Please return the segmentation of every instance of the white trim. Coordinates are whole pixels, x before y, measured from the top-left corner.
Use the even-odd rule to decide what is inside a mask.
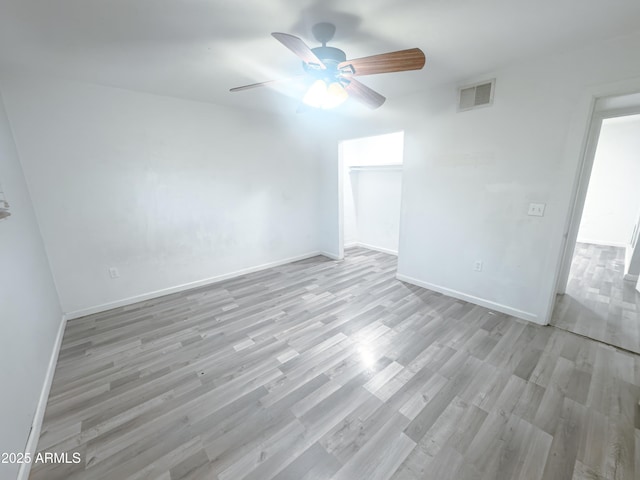
[[[344,156],[344,140],[339,142],[338,146],[337,179],[338,209],[336,217],[338,229],[337,248],[338,252],[337,257],[333,257],[330,255],[325,255],[336,260],[344,259],[344,187],[346,168]]]
[[[63,315],[54,344],[38,403],[35,411],[30,433],[25,448],[25,454],[29,454],[31,458],[35,455],[48,399],[53,380],[59,354],[64,334],[67,319],[66,315]],[[31,463],[22,463],[18,472],[17,480],[27,480],[30,472]]]
[[[555,256],[555,269],[543,316],[543,324],[549,324],[555,307],[557,294],[565,291],[582,211],[578,209],[576,204],[584,203],[586,191],[581,195],[581,184],[584,180],[586,158],[589,154],[590,143],[596,117],[602,114],[601,109],[605,97],[636,95],[640,92],[640,76],[624,80],[590,87],[585,89],[578,104],[578,113],[575,114],[565,146],[565,160],[571,162],[578,158],[575,170],[569,205],[566,211],[563,231],[558,232],[559,248]],[[622,109],[612,109],[607,112],[607,117],[632,114],[631,110],[626,107]],[[591,171],[586,179],[588,181]]]
[[[396,278],[401,281],[408,283],[437,292],[441,293],[448,296],[462,300],[493,310],[525,320],[540,324],[537,314],[520,310],[512,307],[454,290],[441,286],[422,281],[399,273],[397,273]]]
[[[554,294],[564,294],[566,290],[573,257],[587,193],[603,119],[600,114],[594,112],[596,100],[592,98],[591,111],[588,121],[588,126],[583,141],[581,153],[573,183],[572,196],[563,239],[564,243],[562,257],[558,271]],[[550,315],[554,308],[551,307]]]
[[[605,119],[640,113],[640,106],[619,109],[603,110],[598,108],[599,102],[603,97],[593,97],[591,99],[590,114],[588,118],[588,127],[583,138],[583,147],[574,178],[574,186],[563,239],[564,244],[557,270],[554,292],[547,315],[547,320],[550,321],[555,303],[555,295],[565,293],[568,281],[573,255],[588,191],[588,185],[590,180],[602,124]]]
[[[138,295],[115,301],[66,313],[67,320],[70,320],[93,314],[98,313],[152,299],[219,282],[225,280],[271,268],[306,259],[316,256],[323,255],[334,258],[327,253],[318,251],[314,251],[308,253],[276,261],[223,274],[205,279],[187,283],[143,294]]]
[[[619,242],[611,242],[594,239],[586,239],[578,238],[575,243],[582,243],[602,246],[606,246],[626,248],[628,244],[623,242],[617,243]]]
[[[319,254],[336,261],[342,260],[344,257],[345,256],[340,257],[339,255],[332,253],[324,251],[320,251]]]
[[[565,219],[563,229],[557,232],[558,248],[555,253],[553,261],[555,269],[551,284],[547,291],[547,297],[542,318],[545,325],[550,322],[555,306],[557,294],[563,292],[568,274],[565,270],[572,257],[576,237],[569,239],[569,234],[572,230],[574,217],[576,213],[575,204],[578,200],[579,181],[583,169],[589,136],[592,126],[594,114],[597,110],[596,100],[604,97],[637,94],[640,90],[640,76],[615,82],[597,85],[585,88],[577,105],[577,111],[574,115],[565,145],[564,160],[571,164],[577,159],[574,176],[574,183],[571,190],[569,205],[565,212]]]
[[[348,138],[340,139],[338,145],[338,159],[337,166],[338,170],[337,181],[338,206],[337,219],[338,228],[337,231],[337,242],[338,255],[322,252],[323,255],[336,260],[342,260],[344,257],[344,248],[348,246],[344,244],[344,187],[345,175],[348,169],[354,168],[362,170],[369,170],[376,169],[381,170],[398,169],[403,172],[404,155],[406,139],[405,130],[401,129],[396,131],[379,133],[362,137]],[[387,164],[375,166],[350,166],[346,165],[344,155],[344,143],[349,141],[374,138],[386,135],[399,134],[402,133],[403,157],[403,162],[398,164]]]
[[[360,242],[353,242],[348,246],[356,246],[371,250],[377,251],[388,254],[397,256],[398,255],[398,251],[372,245]],[[348,248],[347,244],[344,248]]]

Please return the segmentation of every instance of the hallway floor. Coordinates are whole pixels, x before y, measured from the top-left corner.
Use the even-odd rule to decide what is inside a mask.
[[[577,243],[574,255],[566,293],[559,296],[551,322],[554,326],[638,353],[640,353],[640,294],[636,291],[634,283],[623,281],[624,267],[624,249],[620,247],[603,246],[583,243]]]

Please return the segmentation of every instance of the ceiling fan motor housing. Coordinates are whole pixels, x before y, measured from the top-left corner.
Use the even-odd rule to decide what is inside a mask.
[[[303,68],[314,76],[327,81],[333,81],[337,78],[339,71],[338,73],[337,65],[346,60],[345,52],[337,48],[324,46],[311,49],[314,54],[321,60],[326,67],[326,69],[317,68],[311,64],[303,63]]]
[[[332,64],[336,65],[346,60],[346,56],[345,52],[337,48],[333,47],[322,46],[311,49],[314,54],[326,65]]]

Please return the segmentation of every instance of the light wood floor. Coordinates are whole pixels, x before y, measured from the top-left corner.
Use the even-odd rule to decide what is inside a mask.
[[[577,243],[574,255],[566,293],[558,297],[551,323],[558,327],[635,352],[640,354],[640,296],[633,283],[624,281],[624,249],[619,247],[602,246],[582,243]]]
[[[350,249],[343,263],[318,257],[129,307],[68,322],[38,448],[42,451],[81,453],[82,463],[52,466],[34,465],[32,479],[135,479],[306,480],[521,479],[525,480],[636,479],[640,476],[640,357],[552,327],[541,327],[395,280],[396,257],[361,249]]]

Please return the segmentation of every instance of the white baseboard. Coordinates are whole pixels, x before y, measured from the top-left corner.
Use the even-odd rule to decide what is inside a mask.
[[[628,274],[628,273],[623,276],[624,281],[633,282],[637,282],[640,277],[639,275]]]
[[[490,309],[525,320],[533,322],[538,324],[542,324],[539,320],[537,315],[530,312],[523,311],[512,307],[478,297],[437,285],[426,282],[398,273],[395,277],[401,281],[434,291]]]
[[[360,242],[349,242],[344,245],[345,249],[353,247],[360,247],[380,252],[397,256],[398,252],[397,251]],[[340,260],[336,255],[325,252],[322,252],[322,254],[336,260]]]
[[[67,318],[63,315],[55,341],[46,373],[44,382],[35,412],[29,436],[25,448],[25,454],[29,454],[33,458],[36,452],[37,446],[41,431],[42,424],[51,387],[64,334]],[[27,480],[31,469],[31,463],[22,463],[18,473],[17,480]]]
[[[319,254],[334,260],[341,260],[343,259],[336,254],[324,251],[319,252]]]
[[[371,250],[378,251],[384,253],[393,255],[397,256],[398,255],[398,251],[372,245],[360,242],[356,242],[352,245],[357,246]]]
[[[602,246],[620,247],[624,248],[627,247],[627,243],[623,242],[611,242],[594,239],[579,239],[575,241],[577,242],[575,243],[581,243],[597,245]]]
[[[151,292],[130,297],[120,300],[78,310],[66,313],[66,319],[70,320],[98,313],[152,299],[187,290],[216,283],[222,281],[263,270],[310,258],[321,255],[329,256],[329,254],[319,251],[316,251],[252,267],[247,268],[205,279]]]

